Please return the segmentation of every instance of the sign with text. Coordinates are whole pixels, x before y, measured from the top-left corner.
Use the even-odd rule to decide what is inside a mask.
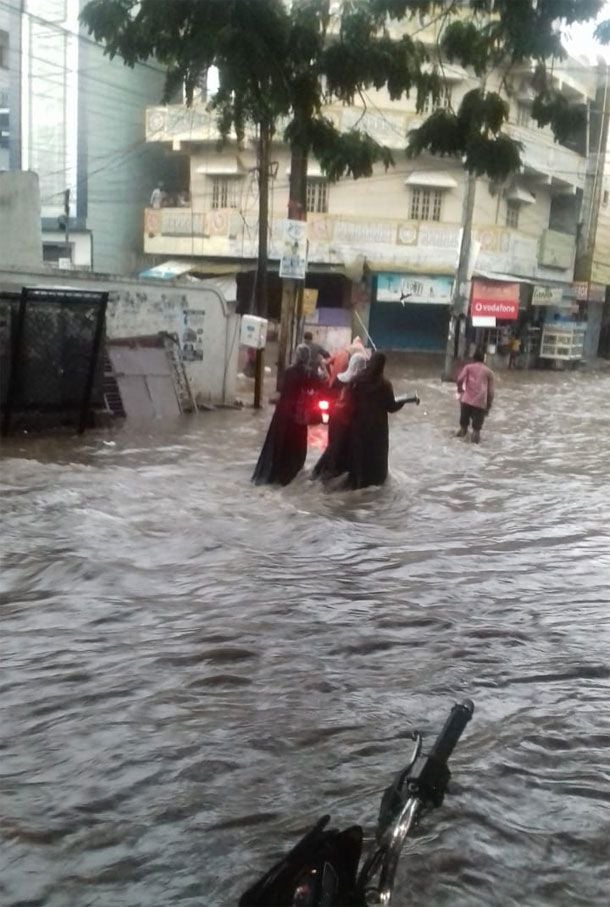
[[[415,303],[432,304],[450,304],[452,300],[453,281],[450,277],[389,274],[379,274],[377,278],[377,300],[381,302],[401,302],[407,304]]]
[[[600,284],[591,283],[585,281],[585,282],[574,282],[575,297],[580,302],[594,302],[603,303],[605,300],[605,286]]]
[[[303,306],[302,310],[303,316],[307,318],[315,314],[317,305],[319,290],[311,288],[307,288],[303,290]]]
[[[495,318],[499,320],[517,320],[519,311],[519,284],[498,282],[475,279],[472,285],[471,310],[471,317],[484,318]]]
[[[533,289],[532,298],[532,305],[537,306],[561,306],[563,297],[563,291],[561,287],[552,287],[536,285]]]
[[[279,274],[281,278],[304,280],[306,276],[307,266],[307,222],[298,220],[286,220],[285,223]]]

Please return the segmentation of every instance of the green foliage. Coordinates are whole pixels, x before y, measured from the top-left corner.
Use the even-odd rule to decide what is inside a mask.
[[[522,146],[500,131],[508,115],[508,105],[499,95],[476,89],[466,94],[457,113],[447,110],[436,110],[421,127],[410,132],[407,154],[411,159],[427,151],[443,157],[448,156],[461,159],[466,169],[480,176],[487,175],[493,180],[502,180],[509,174],[519,169]]]
[[[339,131],[328,118],[320,117],[312,121],[309,128],[308,141],[310,149],[319,162],[323,171],[332,182],[348,175],[355,179],[372,176],[374,163],[382,163],[386,170],[395,163],[391,152],[364,132],[354,129],[344,132]],[[290,139],[290,126],[287,133]]]
[[[581,132],[586,125],[587,118],[585,105],[570,104],[564,96],[556,91],[551,90],[537,96],[532,105],[532,117],[540,127],[550,125],[558,141],[565,142]]]
[[[595,36],[597,40],[604,44],[610,43],[610,20],[603,20],[597,27],[595,31]]]
[[[473,70],[482,80],[481,89],[467,93],[458,111],[438,110],[408,137],[407,151],[410,156],[424,152],[461,158],[469,170],[500,180],[520,167],[520,147],[501,131],[508,117],[508,107],[498,94],[485,91],[485,75],[500,67],[505,71],[526,61],[536,66],[539,91],[533,114],[540,124],[550,124],[558,139],[565,141],[581,123],[582,111],[551,90],[546,72],[547,61],[562,56],[561,25],[590,19],[601,9],[600,0],[341,0],[338,17],[330,0],[179,0],[90,0],[82,14],[84,24],[111,57],[120,56],[128,66],[155,57],[167,70],[166,100],[184,85],[188,102],[209,66],[218,66],[220,87],[213,101],[223,136],[234,130],[240,138],[248,123],[264,124],[273,129],[281,119],[289,122],[284,138],[305,153],[313,153],[331,180],[347,174],[357,178],[371,173],[374,163],[392,164],[391,152],[362,129],[340,134],[323,112],[327,103],[367,103],[367,90],[386,88],[394,101],[414,93],[418,112],[422,113],[427,97],[438,102],[443,86],[440,59],[454,61]],[[433,20],[441,33],[437,48],[422,43],[417,33]],[[389,33],[390,20],[400,20],[408,33],[399,39]],[[610,38],[610,23],[600,27],[600,34]]]

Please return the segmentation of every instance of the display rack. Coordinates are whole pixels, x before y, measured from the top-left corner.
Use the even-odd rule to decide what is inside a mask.
[[[579,323],[565,323],[561,324],[550,324],[544,326],[541,343],[540,358],[569,361],[575,361],[583,359],[586,325]]]

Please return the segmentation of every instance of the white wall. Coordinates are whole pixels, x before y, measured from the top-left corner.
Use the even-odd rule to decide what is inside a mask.
[[[184,363],[193,394],[199,402],[233,403],[235,399],[238,358],[240,318],[231,311],[221,295],[213,290],[180,285],[169,281],[133,280],[113,275],[104,275],[87,272],[55,272],[12,270],[0,272],[0,289],[17,290],[26,285],[108,291],[110,296],[106,322],[106,331],[108,339],[120,339],[132,336],[154,335],[163,331],[178,335],[182,345],[187,329],[202,330],[198,336],[202,359]]]
[[[25,267],[40,267],[42,263],[42,244],[40,218],[40,198],[38,178],[36,174],[29,172],[7,172],[0,172],[0,269],[6,266]]]

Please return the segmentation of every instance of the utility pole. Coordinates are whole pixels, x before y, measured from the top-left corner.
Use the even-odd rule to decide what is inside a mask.
[[[255,280],[255,312],[260,317],[267,318],[268,296],[268,249],[269,203],[270,156],[272,129],[267,121],[260,123],[259,131],[258,152],[259,211],[258,248],[257,268]],[[256,349],[255,372],[254,409],[260,409],[264,376],[264,349]]]
[[[461,325],[463,317],[467,315],[469,299],[468,293],[472,238],[472,231],[476,190],[476,175],[468,172],[463,206],[462,221],[463,227],[458,264],[452,297],[452,306],[443,375],[443,380],[449,381],[453,380],[453,366],[459,354]]]
[[[288,364],[295,342],[295,336],[298,324],[299,315],[302,308],[303,282],[292,279],[284,279],[282,293],[279,351],[277,375],[277,385],[279,390],[284,371]],[[291,164],[288,211],[288,218],[292,220],[306,220],[306,206],[307,162],[308,158],[307,151],[294,144],[291,148]]]
[[[587,106],[586,164],[585,185],[582,202],[580,227],[577,238],[574,277],[577,282],[591,282],[594,252],[596,242],[605,167],[605,150],[608,138],[610,113],[610,67],[606,64],[599,81],[594,110]],[[592,113],[598,122],[593,122]]]

